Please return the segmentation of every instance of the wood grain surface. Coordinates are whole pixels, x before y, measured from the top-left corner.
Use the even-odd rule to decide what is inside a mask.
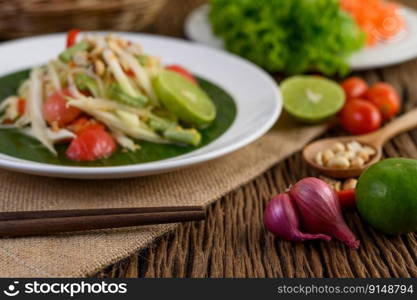
[[[346,212],[345,219],[362,243],[358,251],[348,249],[339,242],[320,242],[292,243],[281,241],[265,231],[262,221],[263,208],[272,196],[285,190],[289,185],[306,176],[318,176],[302,160],[299,152],[275,166],[248,184],[232,192],[210,207],[207,221],[180,225],[174,232],[161,238],[148,248],[100,272],[96,277],[417,277],[417,234],[413,234],[391,237],[378,233],[364,223],[355,211]],[[405,103],[402,110],[408,110],[417,105],[417,60],[400,65],[372,71],[359,73],[371,82],[382,80],[392,83],[400,91]],[[147,31],[174,36],[182,36],[182,27],[184,19],[188,12],[205,1],[197,0],[179,0],[170,2],[155,23]],[[417,159],[417,129],[399,136],[388,142],[384,148],[384,157],[408,157]],[[402,1],[409,5],[417,6],[416,1]],[[341,133],[337,129],[327,135],[333,135]]]

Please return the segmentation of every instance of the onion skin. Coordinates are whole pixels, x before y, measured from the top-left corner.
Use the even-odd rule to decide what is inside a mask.
[[[326,241],[330,241],[332,237],[322,234],[306,234],[299,231],[299,220],[295,209],[289,194],[279,194],[272,199],[268,204],[264,212],[264,223],[267,229],[276,236],[287,241],[300,242],[308,240],[321,239]]]
[[[290,197],[294,200],[302,221],[303,228],[310,233],[323,233],[337,238],[351,248],[357,249],[360,243],[348,227],[343,218],[339,201],[336,193],[326,182],[316,178],[310,177],[302,180],[295,184],[290,190]]]

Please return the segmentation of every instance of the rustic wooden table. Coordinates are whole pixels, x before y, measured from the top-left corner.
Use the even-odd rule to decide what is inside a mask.
[[[263,208],[272,195],[284,190],[290,184],[308,175],[316,175],[305,164],[298,153],[274,167],[251,182],[232,192],[210,207],[206,222],[183,224],[170,234],[161,238],[148,248],[100,272],[97,277],[417,277],[417,234],[411,234],[398,237],[389,237],[378,233],[363,223],[355,212],[347,212],[346,217],[348,223],[361,241],[361,248],[357,251],[349,251],[340,243],[290,243],[275,239],[263,230],[262,221]],[[360,73],[370,81],[385,80],[395,85],[404,97],[404,111],[417,105],[417,59],[402,65]],[[185,16],[205,0],[182,0],[170,2],[156,22],[147,30],[156,33],[183,37],[182,27]],[[417,130],[396,137],[384,147],[385,157],[403,156],[417,159]],[[414,0],[402,1],[417,8],[417,4]]]

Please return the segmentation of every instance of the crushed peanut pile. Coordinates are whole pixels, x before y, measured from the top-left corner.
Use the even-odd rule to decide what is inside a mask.
[[[316,154],[315,161],[319,166],[341,169],[345,169],[362,167],[371,160],[376,153],[375,149],[371,147],[362,145],[356,141],[352,141],[344,144],[339,142],[334,144],[328,149],[321,151]]]

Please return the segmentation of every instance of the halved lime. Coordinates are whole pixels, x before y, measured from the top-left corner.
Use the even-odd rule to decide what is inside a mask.
[[[338,113],[342,108],[345,102],[345,93],[338,83],[331,80],[316,76],[295,76],[284,80],[281,84],[281,90],[283,95],[284,107],[288,113],[300,120],[309,123],[316,123],[324,120]]]
[[[182,121],[201,127],[206,126],[214,120],[216,116],[216,108],[214,104],[207,94],[197,85],[190,82],[178,73],[167,70],[158,75],[154,82],[155,91],[158,97],[166,109],[167,109],[177,116]]]

